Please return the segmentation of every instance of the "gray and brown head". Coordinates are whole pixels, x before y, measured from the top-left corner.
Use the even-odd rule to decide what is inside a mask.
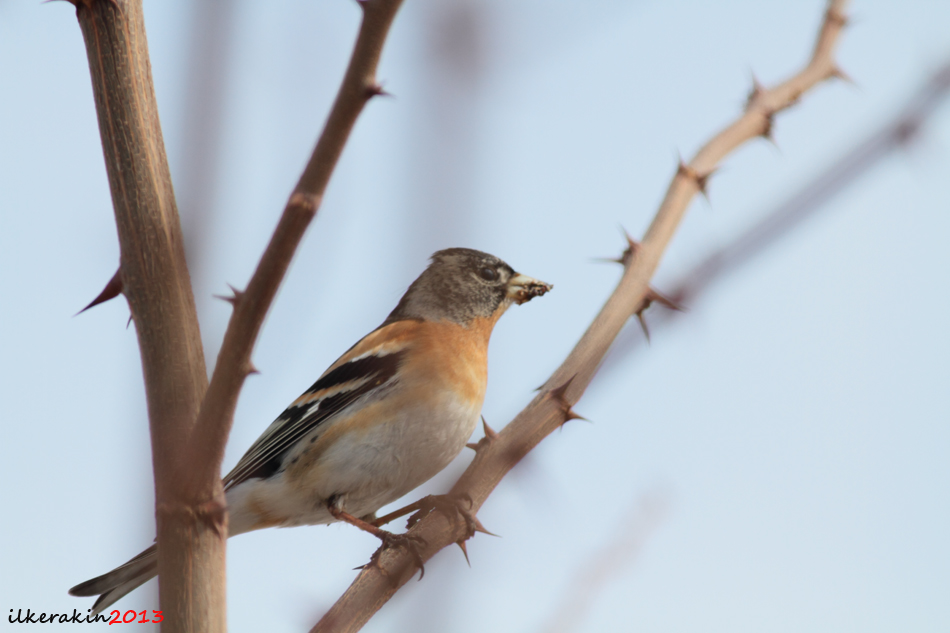
[[[476,318],[496,318],[512,303],[524,303],[549,291],[553,286],[516,272],[500,258],[477,250],[464,248],[450,248],[433,253],[429,266],[410,286],[396,307],[386,320],[386,323],[409,319],[444,320],[467,323]]]

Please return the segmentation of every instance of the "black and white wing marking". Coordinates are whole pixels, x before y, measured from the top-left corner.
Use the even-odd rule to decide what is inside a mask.
[[[396,352],[383,355],[374,354],[347,362],[327,373],[281,414],[248,450],[235,467],[223,480],[226,490],[252,478],[266,478],[279,471],[284,457],[293,446],[322,423],[364,397],[381,396],[392,384],[405,352]]]

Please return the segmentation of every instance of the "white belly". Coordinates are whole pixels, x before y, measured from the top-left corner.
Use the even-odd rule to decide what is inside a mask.
[[[288,526],[323,524],[334,522],[326,507],[327,500],[337,495],[344,510],[357,517],[368,515],[406,494],[440,472],[461,452],[477,424],[481,404],[466,406],[447,394],[442,402],[392,408],[396,417],[375,422],[342,434],[308,462],[307,447],[320,445],[305,438],[297,452],[288,456],[288,461],[297,458],[301,461],[266,480],[255,479],[240,484],[227,492],[231,535],[273,525]],[[316,435],[328,430],[317,428]],[[342,428],[348,428],[341,419]]]

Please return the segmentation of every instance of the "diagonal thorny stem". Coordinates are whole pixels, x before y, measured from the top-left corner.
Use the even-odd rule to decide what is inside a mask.
[[[898,115],[875,130],[835,161],[821,170],[812,180],[733,239],[717,249],[675,282],[664,289],[675,304],[690,308],[713,284],[740,269],[815,215],[830,200],[895,152],[906,148],[919,138],[921,129],[950,96],[950,61],[947,61],[915,92]],[[612,348],[610,355],[601,368],[601,373],[620,362],[643,338],[623,335]],[[651,318],[651,325],[669,323],[681,312],[663,310]]]
[[[275,231],[245,291],[236,292],[232,302],[234,307],[208,390],[203,401],[190,447],[191,481],[193,486],[201,486],[208,497],[221,495],[220,469],[240,390],[246,377],[254,371],[250,356],[267,312],[304,233],[320,206],[327,184],[356,120],[367,102],[381,92],[375,76],[384,41],[402,0],[366,0],[360,3],[364,16],[350,62],[322,134],[286,206]]]
[[[631,244],[630,256],[625,258],[625,270],[618,286],[568,357],[548,380],[534,399],[495,439],[482,444],[471,464],[452,489],[451,494],[470,498],[473,512],[481,506],[506,473],[540,441],[572,416],[571,405],[579,399],[590,382],[613,340],[646,296],[649,281],[691,200],[700,191],[705,179],[725,156],[748,140],[769,134],[774,114],[790,106],[807,90],[827,79],[841,75],[833,60],[833,51],[845,22],[844,11],[846,0],[830,0],[813,54],[804,68],[788,80],[770,89],[755,87],[744,114],[704,145],[690,162],[679,167],[641,244]],[[345,593],[313,628],[311,633],[333,631],[355,632],[412,577],[416,568],[411,554],[401,548],[383,551],[376,565],[365,567]],[[409,531],[427,543],[419,552],[426,561],[443,548],[466,538],[466,522],[432,512]]]

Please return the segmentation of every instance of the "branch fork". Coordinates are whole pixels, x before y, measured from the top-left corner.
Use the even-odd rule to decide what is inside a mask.
[[[360,3],[364,15],[350,62],[318,143],[289,199],[273,235],[246,289],[224,298],[234,307],[212,378],[208,382],[182,233],[162,138],[150,68],[141,0],[72,0],[86,45],[101,137],[119,236],[121,270],[87,309],[123,292],[137,325],[148,404],[156,494],[158,565],[161,609],[165,612],[164,632],[204,631],[222,633],[226,631],[224,555],[227,532],[221,466],[240,390],[247,376],[257,371],[251,363],[251,354],[265,317],[307,227],[317,213],[327,185],[359,114],[372,96],[383,93],[375,78],[381,50],[402,0],[366,0]]]

